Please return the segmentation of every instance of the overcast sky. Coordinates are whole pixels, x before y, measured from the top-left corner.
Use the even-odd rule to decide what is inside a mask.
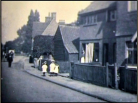
[[[45,17],[49,15],[47,14],[50,12],[55,12],[57,13],[57,17],[56,21],[58,22],[60,20],[65,20],[66,23],[70,23],[75,21],[76,19],[77,21],[77,17],[78,11],[79,11],[86,8],[91,2],[92,1],[2,1],[2,43],[5,43],[6,41],[13,40],[18,37],[17,32],[17,30],[23,26],[24,24],[28,24],[27,23],[31,8],[34,12],[37,9],[40,15],[40,21],[43,22],[45,21]]]

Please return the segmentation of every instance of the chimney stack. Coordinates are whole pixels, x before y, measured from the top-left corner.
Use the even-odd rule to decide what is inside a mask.
[[[65,25],[65,20],[59,20],[59,23],[57,24],[61,25]]]
[[[51,18],[56,20],[56,12],[52,12],[51,14]]]
[[[51,17],[45,17],[45,22],[47,22],[51,21]]]
[[[51,21],[53,18],[56,22],[56,12],[52,12],[50,16],[50,11],[49,14],[46,18],[45,16],[45,22]]]

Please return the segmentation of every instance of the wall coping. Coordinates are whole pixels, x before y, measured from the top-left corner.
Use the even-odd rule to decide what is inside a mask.
[[[103,66],[92,64],[80,63],[75,63],[73,64],[85,66],[96,67],[105,67],[107,66]]]

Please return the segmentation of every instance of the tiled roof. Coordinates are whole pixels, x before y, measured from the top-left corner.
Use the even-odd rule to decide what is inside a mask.
[[[63,41],[65,47],[69,53],[78,53],[79,45],[79,32],[80,28],[75,26],[59,26],[61,33]]]
[[[83,10],[78,13],[81,14],[82,14],[91,12],[104,9],[108,8],[116,3],[116,1],[95,1],[91,3],[88,7]]]
[[[33,25],[32,37],[34,37],[38,35],[41,35],[45,29],[46,29],[50,22],[34,22]]]
[[[103,35],[103,34],[102,30],[103,26],[102,22],[98,22],[97,24],[91,26],[81,27],[80,30],[80,40],[84,40],[97,39],[102,39]]]
[[[54,36],[57,30],[58,26],[58,24],[55,20],[54,18],[43,32],[42,35],[45,36],[49,36],[47,35],[51,36]]]

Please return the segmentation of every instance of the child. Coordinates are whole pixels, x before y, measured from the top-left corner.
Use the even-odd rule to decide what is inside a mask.
[[[51,61],[53,62],[50,64],[50,76],[53,76],[54,75],[55,65],[55,61]]]
[[[46,71],[47,73],[47,68],[46,61],[45,61],[42,66],[42,69],[43,75],[41,76],[45,76]]]
[[[58,75],[59,71],[59,65],[56,64],[54,72],[56,76]]]

